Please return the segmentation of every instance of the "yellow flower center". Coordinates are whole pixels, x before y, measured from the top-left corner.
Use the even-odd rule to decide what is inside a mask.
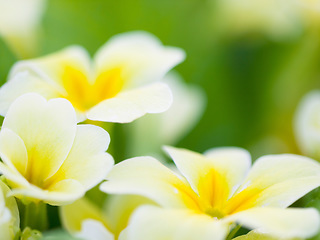
[[[64,70],[62,77],[63,86],[67,93],[64,97],[70,101],[76,109],[82,112],[86,111],[100,102],[106,99],[112,98],[119,93],[122,89],[124,85],[124,80],[121,74],[121,68],[117,67],[106,71],[100,74],[96,77],[95,81],[91,83],[88,78],[84,73],[77,69],[73,67],[67,65]]]

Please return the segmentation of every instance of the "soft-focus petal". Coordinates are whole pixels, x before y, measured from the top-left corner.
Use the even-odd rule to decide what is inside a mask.
[[[68,204],[80,198],[85,194],[85,190],[81,184],[75,180],[71,179],[66,179],[51,185],[48,189],[44,190],[32,185],[29,186],[22,189],[17,188],[13,189],[10,195],[19,198],[27,198],[32,200],[36,202],[40,201],[40,200],[52,205],[58,205],[56,206]]]
[[[301,102],[296,113],[295,122],[294,120],[296,140],[302,152],[307,155],[315,158],[320,159],[320,91],[313,91],[306,95]]]
[[[117,35],[112,38],[103,46],[99,49],[95,57],[96,69],[98,74],[114,68],[120,68],[122,72],[122,76],[125,80],[125,86],[128,88],[135,86],[140,86],[147,82],[160,80],[173,67],[184,60],[185,56],[184,51],[178,48],[168,47],[163,47],[161,43],[157,38],[150,34],[145,32],[132,32]]]
[[[228,229],[228,225],[215,220],[208,216],[195,214],[194,212],[187,210],[165,209],[149,206],[145,206],[138,209],[133,215],[131,219],[126,233],[129,239],[136,240],[161,240],[165,239],[180,240],[192,240],[196,239],[207,240],[222,240],[226,237]]]
[[[112,231],[116,237],[127,227],[129,219],[136,208],[140,207],[138,206],[149,204],[149,205],[153,204],[156,205],[154,202],[147,198],[141,196],[135,195],[112,195],[107,197],[107,201],[105,205],[105,211],[107,218],[111,220],[109,224],[111,232]]]
[[[58,170],[68,154],[72,146],[76,131],[76,119],[74,110],[71,104],[66,99],[54,99],[47,102],[44,98],[37,94],[29,93],[18,98],[11,106],[7,114],[3,124],[3,128],[8,128],[17,134],[23,141],[27,150],[28,156],[28,167],[27,171],[30,176],[27,177],[29,181],[43,181],[52,176]],[[43,182],[35,182],[33,183],[40,186]]]
[[[98,104],[88,111],[87,115],[88,119],[93,120],[109,122],[114,122],[125,123],[130,122],[148,113],[158,113],[166,111],[170,106],[172,102],[172,97],[171,92],[167,85],[163,83],[156,83],[147,86],[123,92],[113,98],[105,100]]]
[[[304,240],[300,238],[283,238],[275,237],[265,234],[260,233],[255,231],[250,231],[248,234],[244,235],[234,238],[234,240]]]
[[[95,220],[89,219],[82,221],[82,226],[81,231],[75,234],[75,236],[84,240],[113,240],[115,239],[112,233],[100,222]]]
[[[101,222],[105,227],[107,226],[107,222],[106,218],[102,215],[102,211],[92,203],[88,200],[85,198],[81,198],[73,203],[63,206],[59,208],[60,212],[60,215],[63,226],[66,230],[72,234],[74,234],[81,231],[81,230],[83,226],[83,222],[88,219],[95,220]]]
[[[227,212],[232,213],[247,209],[253,207],[265,206],[274,207],[285,208],[289,206],[307,193],[320,185],[320,166],[316,161],[302,156],[286,154],[280,155],[270,155],[262,157],[256,161],[247,177],[234,196],[229,200]]]
[[[31,75],[37,77],[46,82],[56,91],[63,95],[67,94],[65,87],[66,82],[64,82],[66,75],[71,76],[77,77],[79,72],[80,73],[86,76],[91,76],[90,63],[90,58],[88,54],[85,49],[79,46],[71,46],[60,51],[40,58],[30,60],[20,61],[15,64],[12,68],[10,72],[9,78],[11,78],[16,74],[20,72],[28,71]]]
[[[100,187],[101,190],[107,193],[118,194],[135,194],[147,197],[153,200],[162,206],[171,207],[184,208],[187,206],[194,208],[198,207],[195,200],[196,195],[182,178],[180,178],[169,169],[152,157],[138,157],[136,158],[132,158],[115,165],[107,177],[108,181],[103,183]]]
[[[93,125],[78,125],[76,135],[71,149],[68,156],[65,160],[56,174],[50,179],[48,179],[47,184],[64,179],[74,179],[78,181],[83,185],[85,189],[89,189],[93,187],[104,179],[114,163],[112,156],[105,152],[109,146],[110,140],[109,134],[101,128]]]
[[[316,209],[299,209],[291,208],[287,209],[271,208],[253,208],[248,210],[237,213],[226,218],[224,221],[235,221],[247,228],[252,229],[256,229],[256,231],[274,236],[278,238],[292,238],[296,237],[301,238],[308,238],[313,236],[319,231],[320,223],[320,219],[319,214]]]
[[[17,74],[0,88],[0,115],[4,116],[7,112],[9,107],[15,99],[24,94],[32,92],[37,93],[41,95],[47,99],[55,98],[59,97],[59,93],[52,87],[47,83],[39,78],[34,76],[27,72],[22,72]]]

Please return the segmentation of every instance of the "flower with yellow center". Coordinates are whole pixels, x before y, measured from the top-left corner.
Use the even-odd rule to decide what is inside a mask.
[[[4,240],[13,240],[19,231],[20,220],[18,208],[15,198],[12,196],[8,196],[10,190],[6,184],[4,184],[0,179],[0,229],[1,239]]]
[[[118,35],[112,38],[98,50],[92,62],[86,50],[78,46],[69,47],[57,53],[37,59],[19,62],[12,68],[8,82],[0,89],[0,114],[5,115],[9,106],[14,99],[24,93],[31,92],[36,92],[48,99],[60,97],[68,99],[77,111],[79,121],[86,119],[109,122],[118,122],[123,123],[132,121],[147,113],[158,113],[167,110],[170,106],[172,101],[171,92],[167,85],[159,81],[169,70],[184,59],[184,52],[177,48],[162,46],[161,42],[150,34],[143,32],[132,32]]]
[[[99,186],[103,192],[117,194],[138,194],[150,198],[162,207],[148,206],[142,206],[132,215],[127,232],[128,240],[145,240],[149,239],[158,240],[169,239],[180,240],[201,240],[224,239],[235,223],[280,238],[300,237],[305,238],[314,235],[318,230],[320,221],[318,212],[314,209],[298,209],[293,208],[285,209],[302,196],[320,185],[320,165],[316,162],[305,157],[290,154],[265,156],[258,159],[249,172],[251,160],[248,152],[238,148],[220,148],[210,150],[203,155],[187,150],[169,147],[165,148],[173,159],[181,175],[173,172],[151,157],[137,157],[117,164],[108,175],[108,181]]]
[[[297,110],[295,119],[294,120],[295,134],[297,143],[302,153],[306,155],[314,158],[320,160],[320,91],[312,91],[304,97],[299,106]]]
[[[40,21],[45,9],[46,0],[0,0],[0,35],[16,53],[18,55],[21,57],[29,57],[33,55],[36,51],[37,46],[38,30],[39,25]]]
[[[113,164],[113,159],[106,151],[110,141],[109,134],[101,128],[93,125],[77,125],[75,112],[70,102],[64,99],[53,99],[48,101],[40,95],[34,93],[30,93],[22,96],[12,103],[4,120],[0,133],[0,156],[3,162],[0,162],[0,171],[4,176],[12,190],[11,194],[19,198],[36,202],[41,201],[54,205],[62,205],[73,201],[83,196],[85,192],[103,180]]]

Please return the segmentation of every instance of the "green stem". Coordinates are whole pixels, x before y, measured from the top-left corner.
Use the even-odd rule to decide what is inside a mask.
[[[241,225],[236,225],[238,226],[235,226],[231,232],[229,234],[226,239],[226,240],[230,240],[233,239],[233,238],[237,232],[238,232],[241,227]]]
[[[25,206],[24,218],[22,224],[22,229],[28,227],[32,229],[36,229],[40,231],[45,231],[43,230],[49,229],[48,228],[47,207],[45,203],[41,202],[37,203],[32,202]]]

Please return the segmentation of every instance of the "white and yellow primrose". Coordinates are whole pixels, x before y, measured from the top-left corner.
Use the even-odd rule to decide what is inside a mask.
[[[172,47],[164,47],[159,40],[150,34],[143,32],[132,32],[115,36],[99,49],[92,60],[90,58],[86,50],[79,46],[71,46],[59,52],[37,59],[19,62],[14,65],[9,76],[9,81],[0,89],[0,114],[5,115],[12,101],[23,93],[36,92],[48,99],[61,97],[68,99],[77,111],[79,121],[87,119],[108,122],[117,122],[121,123],[130,122],[148,113],[162,113],[170,107],[172,100],[171,92],[167,85],[159,81],[173,67],[185,59],[185,53],[180,49]]]
[[[166,150],[173,159],[181,175],[172,171],[151,157],[139,157],[130,159],[117,164],[108,175],[108,181],[103,183],[100,187],[103,192],[114,194],[138,194],[150,198],[162,207],[144,206],[137,209],[131,218],[126,232],[128,240],[161,240],[165,239],[184,240],[193,240],[197,239],[206,240],[223,240],[236,224],[279,238],[288,238],[297,237],[306,238],[315,235],[319,229],[320,220],[317,210],[311,209],[286,208],[308,192],[320,185],[320,165],[315,161],[305,157],[290,154],[265,156],[258,159],[250,169],[251,161],[250,154],[245,150],[238,148],[220,148],[209,150],[203,155],[188,150],[166,147]]]
[[[43,202],[54,205],[62,205],[73,201],[83,196],[85,192],[103,180],[113,165],[113,159],[106,151],[110,141],[109,134],[101,128],[93,125],[77,125],[76,114],[70,102],[65,99],[53,99],[48,101],[40,95],[33,93],[29,93],[20,97],[13,102],[6,115],[0,133],[0,155],[3,162],[0,162],[0,171],[4,176],[12,190],[11,194],[26,201]]]
[[[99,209],[96,205],[86,198],[82,198],[71,204],[60,207],[60,216],[63,227],[71,234],[76,237],[86,240],[126,240],[125,228],[127,227],[129,219],[132,213],[139,206],[143,204],[154,204],[152,201],[144,197],[133,195],[115,195],[113,196],[109,196],[103,209]]]
[[[19,57],[29,57],[33,55],[36,51],[37,46],[37,42],[39,35],[38,30],[40,23],[42,17],[45,9],[46,0],[0,0],[0,37],[2,37]]]
[[[320,91],[312,91],[304,97],[298,107],[294,121],[294,126],[296,141],[302,153],[306,155],[320,160]]]
[[[11,240],[15,239],[15,236],[19,233],[19,229],[20,221],[18,207],[15,198],[12,196],[8,196],[8,195],[10,191],[9,187],[0,180],[0,236],[1,240]]]

